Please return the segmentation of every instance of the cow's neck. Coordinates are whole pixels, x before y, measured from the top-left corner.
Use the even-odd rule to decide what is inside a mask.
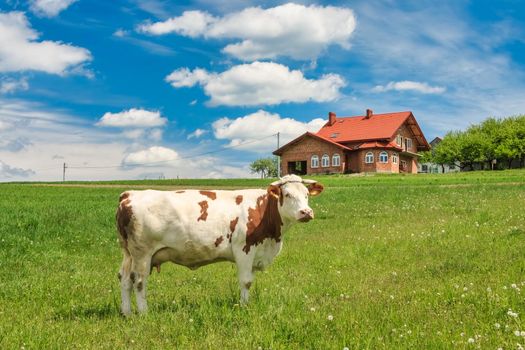
[[[279,200],[268,193],[257,198],[256,207],[248,209],[248,218],[246,238],[246,244],[242,250],[248,254],[252,246],[256,246],[261,243],[267,238],[275,240],[277,243],[281,241],[281,237],[283,226],[283,222],[279,210]]]

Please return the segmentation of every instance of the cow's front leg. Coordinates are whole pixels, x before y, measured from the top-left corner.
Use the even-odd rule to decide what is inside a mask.
[[[252,267],[253,261],[254,260],[247,256],[236,261],[238,272],[238,276],[240,288],[240,305],[246,305],[249,300],[249,290],[252,284],[254,279],[254,275]]]

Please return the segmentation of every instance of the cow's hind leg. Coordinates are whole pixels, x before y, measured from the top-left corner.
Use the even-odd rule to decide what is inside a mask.
[[[123,259],[120,270],[118,276],[120,280],[121,292],[121,311],[123,315],[127,316],[131,314],[131,293],[133,286],[131,276],[132,258],[127,249],[123,247]]]
[[[131,275],[136,296],[137,308],[139,313],[145,313],[147,310],[146,289],[147,285],[147,281],[150,271],[151,259],[151,255],[147,255],[138,259],[133,258],[132,265],[132,270]]]

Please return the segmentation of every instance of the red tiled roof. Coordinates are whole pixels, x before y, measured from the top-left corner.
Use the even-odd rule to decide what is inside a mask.
[[[401,151],[402,149],[401,147],[394,142],[384,142],[375,141],[371,142],[366,142],[355,147],[354,149],[363,149],[378,148],[393,149]]]
[[[336,142],[349,142],[384,139],[390,139],[399,128],[407,119],[412,113],[409,111],[401,112],[381,114],[374,114],[368,119],[364,116],[342,117],[337,117],[336,122],[331,126],[327,123],[318,131],[318,135],[332,140]]]

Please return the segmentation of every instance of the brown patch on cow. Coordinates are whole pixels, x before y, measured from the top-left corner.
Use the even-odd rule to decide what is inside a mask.
[[[237,197],[236,195],[235,201],[237,205],[240,205],[241,204],[243,200],[243,196],[242,195],[238,195]]]
[[[252,284],[252,282],[247,282],[246,281],[245,286],[246,289],[250,289],[250,288]]]
[[[141,281],[137,283],[137,291],[141,292],[143,289],[143,282]]]
[[[261,196],[257,198],[255,208],[248,208],[248,217],[246,237],[246,244],[243,248],[243,252],[249,253],[251,246],[261,244],[265,239],[269,238],[273,239],[277,242],[280,242],[281,238],[281,228],[283,224],[278,209],[278,203],[279,197],[269,190],[269,193]]]
[[[217,247],[223,242],[224,238],[223,236],[219,236],[216,240],[214,244],[215,244],[215,247]]]
[[[208,215],[207,211],[208,207],[208,202],[206,201],[202,201],[197,204],[199,204],[201,208],[200,212],[201,214],[197,220],[198,221],[206,221]]]
[[[185,193],[185,190],[178,190],[180,191],[176,191],[175,193],[180,194],[181,193]]]
[[[134,272],[131,272],[130,275],[130,280],[133,282],[131,283],[135,283],[136,276]]]
[[[202,190],[198,192],[200,193],[200,194],[205,196],[211,199],[211,200],[215,200],[217,196],[217,194],[215,192]]]
[[[120,235],[120,242],[122,247],[127,248],[127,241],[132,232],[130,225],[133,215],[131,203],[130,194],[131,193],[125,192],[120,195],[120,203],[117,210],[116,214],[116,218],[118,231]]]
[[[228,238],[230,243],[231,243],[232,237],[239,219],[239,217],[236,217],[236,218],[230,221],[230,234],[227,235],[227,239]]]

